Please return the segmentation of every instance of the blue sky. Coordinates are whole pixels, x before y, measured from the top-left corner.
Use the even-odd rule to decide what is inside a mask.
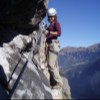
[[[69,46],[80,47],[80,46],[82,47],[86,47],[100,42],[100,0],[49,0],[48,8],[54,7],[57,11],[58,21],[59,21],[61,25],[62,33],[61,37],[59,37],[59,41],[60,41],[61,48]],[[44,19],[47,23],[48,25],[47,17]]]

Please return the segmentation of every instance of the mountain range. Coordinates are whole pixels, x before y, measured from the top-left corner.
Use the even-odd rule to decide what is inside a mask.
[[[87,47],[66,47],[60,50],[62,51],[59,52],[58,61],[60,68],[61,69],[68,80],[71,90],[72,98],[81,99],[100,99],[100,84],[99,86],[100,82],[100,43]]]

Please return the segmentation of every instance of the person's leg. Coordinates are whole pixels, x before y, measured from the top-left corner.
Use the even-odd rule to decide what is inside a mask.
[[[49,72],[50,72],[50,82],[51,82],[51,85],[57,85],[57,84],[62,85],[62,80],[59,73],[58,66],[57,65],[59,64],[57,63],[58,51],[56,49],[58,49],[57,45],[58,46],[58,44],[53,43],[49,45],[49,61],[48,64],[49,64]],[[55,48],[56,46],[57,48]]]

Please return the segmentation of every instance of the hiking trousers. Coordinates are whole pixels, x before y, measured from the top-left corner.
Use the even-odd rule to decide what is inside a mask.
[[[52,40],[51,43],[48,44],[48,69],[50,73],[50,84],[53,85],[59,84],[62,85],[62,81],[61,77],[59,73],[58,64],[58,53],[60,49],[59,41],[57,40]]]

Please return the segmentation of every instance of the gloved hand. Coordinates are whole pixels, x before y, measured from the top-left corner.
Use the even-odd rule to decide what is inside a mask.
[[[48,29],[47,31],[46,29],[44,32],[45,35],[48,35],[49,33]]]

